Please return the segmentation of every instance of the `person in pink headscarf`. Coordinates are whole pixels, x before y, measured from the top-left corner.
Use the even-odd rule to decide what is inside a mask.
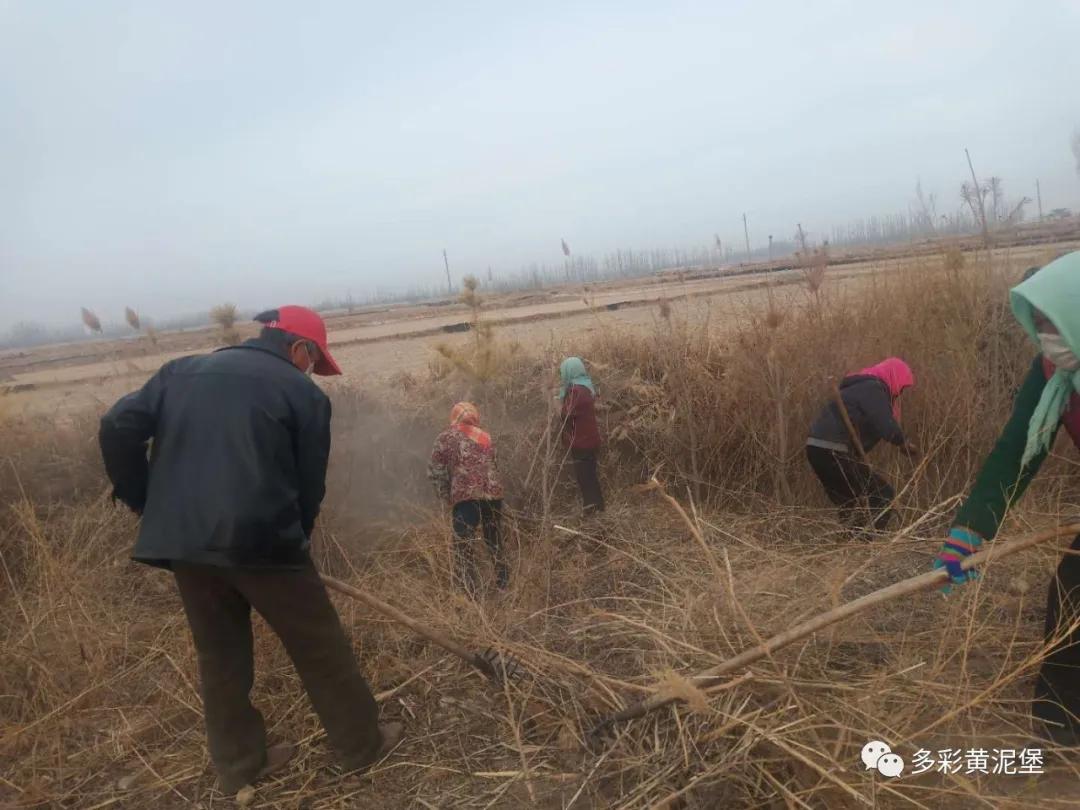
[[[887,527],[892,515],[891,505],[895,492],[890,484],[861,458],[835,401],[830,401],[822,410],[811,426],[806,448],[808,462],[822,484],[829,499],[839,507],[842,522],[854,528],[872,527],[880,531]],[[847,376],[839,385],[840,396],[864,451],[868,454],[882,439],[899,447],[911,456],[917,453],[915,446],[908,441],[900,425],[901,414],[900,399],[903,392],[914,385],[915,379],[910,367],[901,359],[892,357]]]

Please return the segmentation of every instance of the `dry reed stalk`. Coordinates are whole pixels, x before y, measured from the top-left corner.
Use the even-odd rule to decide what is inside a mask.
[[[457,656],[496,683],[511,679],[518,673],[519,663],[511,656],[502,656],[489,647],[483,654],[472,651],[452,638],[412,618],[396,607],[358,588],[326,575],[319,575],[324,584],[334,590],[362,602],[375,610],[405,626],[447,651]]]
[[[852,421],[849,413],[843,399],[839,386],[834,382],[831,386],[831,394],[846,430],[859,457],[866,465],[871,464],[861,441],[859,434]]]
[[[514,702],[510,692],[510,684],[508,680],[504,680],[502,684],[503,692],[507,707],[508,721],[513,733],[523,776],[530,800],[534,805],[537,800],[532,774],[528,761],[519,722],[514,713]]]
[[[552,420],[545,420],[545,426],[536,449],[532,455],[529,467],[524,480],[523,489],[527,491],[531,482],[533,474],[536,468],[536,461],[542,457],[546,459],[550,442],[550,436],[552,428]],[[540,394],[542,395],[546,394],[546,389]]]
[[[666,502],[673,508],[687,527],[694,539],[698,543],[719,581],[722,575],[722,571],[714,555],[705,540],[698,525],[693,521],[675,498],[668,494],[665,488],[654,475],[647,484],[637,488],[637,491],[644,492],[656,490]]]
[[[785,467],[788,454],[788,436],[786,412],[788,398],[782,382],[782,374],[780,366],[770,352],[766,358],[766,365],[767,375],[772,389],[775,412],[776,454],[777,461],[775,469],[776,488],[785,502],[790,503],[793,499],[791,488],[788,482]]]
[[[391,618],[479,669],[483,670],[483,665],[477,665],[476,661],[479,657],[463,645],[439,632],[417,621],[395,607],[354,586],[325,575],[320,575],[320,578],[326,586],[353,599],[360,601],[377,611]]]
[[[826,247],[814,250],[809,259],[808,265],[803,268],[804,280],[809,291],[817,298],[825,280],[828,267],[828,253]]]
[[[691,677],[708,685],[726,674],[754,662],[791,643],[806,637],[823,628],[878,605],[912,594],[947,584],[950,578],[944,569],[936,569],[878,590],[807,620],[721,664]],[[1000,543],[963,561],[963,570],[968,570],[1011,555],[1048,541],[1080,533],[1080,524],[1071,524],[1007,543]],[[651,698],[607,717],[595,726],[592,733],[598,734],[616,723],[642,716],[677,701],[677,696],[658,694]]]
[[[91,332],[102,333],[102,325],[99,318],[91,311],[84,307],[81,310],[81,318],[84,324]]]

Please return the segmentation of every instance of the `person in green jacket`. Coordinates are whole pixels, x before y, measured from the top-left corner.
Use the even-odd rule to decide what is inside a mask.
[[[1040,349],[1016,395],[1012,415],[979,473],[967,499],[961,507],[933,567],[947,569],[952,583],[958,585],[976,578],[975,570],[963,571],[960,564],[996,534],[1009,508],[1020,498],[1048,455],[1061,426],[1080,449],[1080,329],[1080,250],[1054,260],[1010,290],[1010,303],[1016,319]],[[1048,591],[1045,631],[1046,652],[1038,674],[1031,711],[1037,734],[1065,746],[1080,745],[1080,599],[1080,535],[1060,563]]]

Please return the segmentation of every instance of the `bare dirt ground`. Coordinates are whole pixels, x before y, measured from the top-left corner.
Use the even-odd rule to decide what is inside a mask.
[[[807,296],[802,270],[780,270],[739,275],[681,279],[674,274],[581,287],[570,285],[549,290],[493,296],[486,300],[483,317],[498,326],[501,338],[527,347],[545,345],[601,328],[633,328],[652,324],[657,316],[656,304],[665,298],[691,318],[709,318],[712,328],[723,329],[724,325],[761,309],[772,294],[781,302]],[[209,328],[130,339],[67,344],[0,353],[0,407],[8,414],[58,416],[108,404],[137,387],[163,363],[180,356],[212,350],[221,344],[219,333]],[[424,370],[439,343],[452,346],[467,339],[467,332],[448,331],[465,323],[469,315],[463,304],[447,301],[433,304],[371,309],[327,316],[330,346],[347,379],[362,379],[365,385],[379,386],[401,373]],[[914,262],[941,259],[904,257],[862,261],[828,268],[825,284],[849,293],[887,273],[901,273]],[[999,266],[1014,268],[1044,261],[1050,256],[1078,246],[1080,242],[1055,243],[1000,249],[994,253]],[[243,337],[254,335],[255,326],[244,324],[240,330]]]

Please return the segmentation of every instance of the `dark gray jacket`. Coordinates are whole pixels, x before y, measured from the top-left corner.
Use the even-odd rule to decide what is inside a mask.
[[[291,363],[272,341],[257,339],[207,355],[187,357],[166,363],[140,390],[119,400],[102,419],[99,438],[106,470],[114,486],[114,496],[143,517],[133,559],[168,568],[173,560],[222,566],[300,567],[307,563],[309,538],[324,495],[330,440],[331,403],[321,389]]]
[[[839,386],[843,402],[851,420],[857,431],[864,449],[868,453],[881,439],[901,447],[907,442],[900,426],[893,416],[891,397],[884,382],[875,377],[866,375],[853,375],[844,379]],[[810,427],[810,438],[847,446],[854,453],[848,431],[842,420],[836,403],[831,398]]]

